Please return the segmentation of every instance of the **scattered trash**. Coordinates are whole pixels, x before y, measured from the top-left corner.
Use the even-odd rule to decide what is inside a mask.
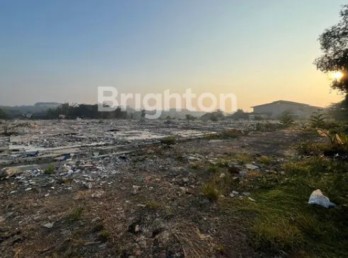
[[[246,164],[245,167],[249,170],[255,170],[259,169],[259,167],[253,164]]]
[[[327,208],[333,207],[337,206],[334,203],[330,202],[329,198],[324,195],[323,194],[320,189],[316,189],[318,190],[313,191],[309,199],[308,204],[313,205],[313,204],[321,206]]]
[[[186,183],[190,182],[189,181],[189,178],[185,177],[184,179],[183,177],[183,182]]]
[[[133,190],[132,193],[135,194],[137,194],[140,188],[140,186],[134,185],[132,186]]]
[[[49,229],[53,228],[54,224],[55,223],[49,223],[51,222],[44,224],[42,226]]]
[[[233,191],[230,193],[230,197],[232,197],[232,198],[239,195],[239,192],[235,191]]]

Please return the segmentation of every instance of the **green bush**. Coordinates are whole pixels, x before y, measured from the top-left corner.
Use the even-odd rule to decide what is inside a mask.
[[[209,183],[204,184],[202,188],[202,194],[209,200],[213,202],[217,201],[219,198],[220,193],[219,192],[217,189],[216,185],[212,182],[207,182]]]
[[[316,112],[312,114],[310,118],[310,126],[313,128],[323,128],[327,127],[324,125],[326,125],[325,120],[325,115],[319,112]]]
[[[54,174],[55,172],[55,168],[53,164],[49,164],[44,171],[44,174],[51,175],[49,174]]]
[[[293,112],[288,111],[284,111],[280,116],[279,119],[281,124],[285,127],[289,127],[294,124],[294,117],[292,113]]]
[[[160,138],[160,143],[164,145],[168,145],[167,146],[176,144],[176,137],[174,136],[167,136],[169,137],[165,137],[161,139]]]

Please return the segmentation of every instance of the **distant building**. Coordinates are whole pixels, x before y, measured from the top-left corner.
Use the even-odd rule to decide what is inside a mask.
[[[319,107],[312,106],[307,104],[299,103],[290,101],[278,100],[280,101],[275,101],[271,103],[264,104],[255,106],[253,108],[254,112],[252,113],[256,116],[260,116],[270,118],[279,118],[280,115],[286,111],[291,112],[296,118],[301,119],[309,118],[313,113],[319,111],[323,110],[323,108]]]
[[[61,103],[51,102],[39,102],[35,104],[35,107],[46,108],[50,108],[54,109],[60,106],[61,105],[62,105]]]

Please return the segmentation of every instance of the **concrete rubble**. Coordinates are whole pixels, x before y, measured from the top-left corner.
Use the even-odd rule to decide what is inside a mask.
[[[182,248],[177,238],[185,239],[187,235],[199,242],[206,252],[213,250],[211,236],[218,232],[213,217],[209,218],[207,213],[211,202],[201,194],[203,181],[207,179],[199,171],[207,171],[210,167],[221,165],[221,156],[227,156],[226,151],[232,151],[231,142],[238,145],[238,150],[247,144],[243,139],[237,141],[233,138],[227,140],[208,137],[230,128],[249,130],[254,125],[250,122],[233,122],[222,121],[215,124],[199,121],[189,124],[185,121],[174,121],[169,124],[162,120],[141,122],[137,121],[97,120],[83,120],[73,121],[33,121],[29,122],[11,121],[16,125],[9,135],[0,132],[0,193],[9,202],[2,205],[3,209],[0,213],[0,224],[7,226],[0,237],[6,238],[5,247],[24,240],[26,236],[23,232],[15,231],[16,227],[37,230],[53,239],[62,239],[57,247],[46,246],[38,249],[49,253],[52,247],[62,255],[67,241],[72,238],[71,227],[83,229],[90,233],[80,236],[85,239],[81,248],[87,253],[91,250],[102,252],[112,250],[104,243],[112,240],[107,238],[111,231],[120,237],[121,245],[126,249],[124,257],[147,257],[146,252],[153,250],[154,257],[162,257],[169,245],[173,249],[171,257],[184,257]],[[229,160],[224,166],[224,171],[218,174],[219,180],[228,180],[243,181],[251,173],[263,173],[265,166],[253,161],[242,163],[237,160]],[[196,225],[186,225],[181,219],[201,212],[206,218],[199,219],[204,233],[200,233]],[[253,194],[237,189],[225,195],[243,201],[254,201]],[[174,136],[179,145],[171,146],[161,143],[161,139]],[[109,233],[100,226],[108,227]],[[80,218],[84,208],[87,212]],[[206,226],[210,219],[211,226]]]

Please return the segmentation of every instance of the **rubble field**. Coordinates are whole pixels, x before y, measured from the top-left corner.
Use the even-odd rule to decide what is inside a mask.
[[[272,175],[280,178],[285,177],[281,163],[295,155],[293,147],[303,139],[303,132],[295,130],[280,130],[273,132],[260,132],[251,130],[253,123],[203,122],[133,121],[103,120],[82,120],[78,121],[16,121],[9,124],[0,137],[0,245],[1,257],[269,257],[255,247],[248,222],[256,215],[250,212],[246,217],[241,208],[259,202],[253,192],[258,190],[248,183],[255,178],[262,178]],[[239,135],[235,137],[223,137],[222,130],[238,129]],[[212,181],[220,186],[219,192],[210,185]]]

